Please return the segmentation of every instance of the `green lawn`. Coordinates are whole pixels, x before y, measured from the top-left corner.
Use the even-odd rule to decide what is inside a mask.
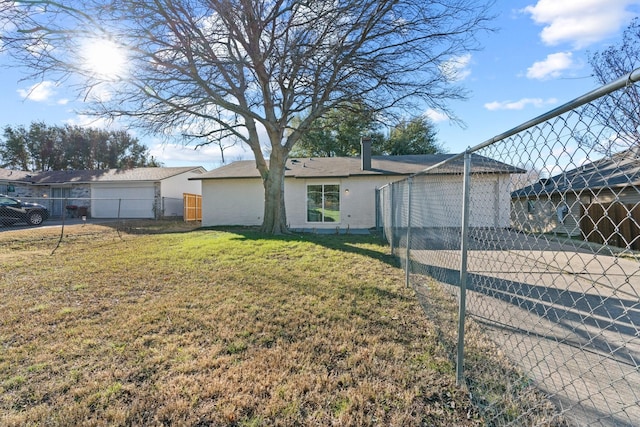
[[[206,230],[176,233],[116,234],[111,229],[77,232],[72,229],[52,256],[52,239],[0,232],[0,424],[7,426],[40,425],[227,425],[231,426],[296,425],[340,426],[484,425],[484,420],[466,393],[455,385],[454,368],[433,320],[424,314],[413,291],[403,288],[404,275],[376,238],[363,236],[291,236],[267,239],[251,231],[233,232]]]

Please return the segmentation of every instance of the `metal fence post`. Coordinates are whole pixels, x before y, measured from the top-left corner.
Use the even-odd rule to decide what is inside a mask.
[[[393,257],[395,254],[395,227],[397,226],[396,222],[395,205],[396,200],[395,199],[395,186],[392,184],[390,184],[390,196],[391,202],[390,206],[391,206],[390,234],[389,239],[391,254]]]
[[[460,281],[459,312],[458,337],[457,352],[456,383],[459,385],[463,382],[464,343],[466,304],[467,267],[468,243],[469,219],[470,183],[471,155],[467,149],[464,158],[463,195],[462,206],[461,246]]]
[[[407,215],[407,232],[406,237],[405,270],[405,284],[407,288],[411,285],[409,283],[410,275],[410,252],[411,230],[411,226],[412,190],[412,186],[413,178],[409,177],[407,181],[408,186]]]
[[[410,285],[429,286],[452,297],[459,303],[458,331],[449,355],[456,364],[456,383],[481,403],[477,408],[487,425],[547,425],[550,421],[570,425],[590,425],[605,421],[611,425],[636,425],[640,417],[640,362],[637,356],[639,319],[636,308],[640,303],[640,201],[639,182],[640,154],[633,130],[637,129],[628,113],[637,111],[640,75],[640,68],[621,78],[412,175],[414,182],[416,211],[405,221],[405,190],[409,177],[391,184],[393,192],[381,194],[384,210],[380,219],[396,259],[411,258]],[[425,310],[445,310],[436,296],[420,301]],[[498,349],[511,363],[503,363],[501,358],[483,356]],[[467,305],[474,332],[466,334]],[[404,237],[409,241],[406,250],[398,253]],[[571,311],[571,329],[566,326],[566,311]],[[529,391],[541,384],[539,397]]]
[[[376,187],[375,192],[375,228],[378,233],[380,230],[380,213],[381,209],[380,202],[380,189]]]

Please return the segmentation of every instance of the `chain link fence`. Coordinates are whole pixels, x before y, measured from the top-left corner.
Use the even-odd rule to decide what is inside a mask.
[[[451,359],[456,361],[458,379],[482,408],[488,425],[567,425],[638,426],[640,422],[640,256],[640,183],[639,91],[635,82],[640,79],[638,70],[412,177],[381,188],[378,193],[378,223],[393,251],[406,270],[407,285],[419,292],[428,314],[447,308],[430,306],[429,293],[442,292],[454,299],[458,312],[457,345],[451,347]],[[490,365],[477,356],[465,357],[466,331],[479,326],[492,346],[487,346],[488,357],[507,356],[520,374],[509,378],[511,384],[492,387]],[[534,388],[554,404],[554,410],[540,417],[540,408],[533,407],[511,414],[505,400],[519,399]]]
[[[122,238],[122,232],[131,233],[152,232],[156,229],[167,230],[189,230],[197,226],[194,220],[188,227],[183,219],[184,205],[183,199],[166,197],[146,198],[119,198],[47,197],[41,196],[15,197],[0,193],[0,243],[6,248],[11,246],[37,242],[41,246],[50,247],[54,252],[62,242],[72,242],[98,235],[103,236],[110,234]]]
[[[16,224],[37,226],[68,220],[83,218],[87,220],[138,219],[183,219],[184,203],[182,198],[159,197],[153,198],[116,198],[50,197],[46,196],[36,197],[32,196],[24,197],[0,194],[0,226],[9,226]]]

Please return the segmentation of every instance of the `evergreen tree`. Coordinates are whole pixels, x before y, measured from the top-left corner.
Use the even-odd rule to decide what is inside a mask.
[[[419,116],[408,120],[403,120],[391,129],[389,136],[385,141],[383,145],[383,152],[388,155],[431,154],[442,153],[446,151],[441,147],[437,141],[435,128],[429,120],[423,116]]]
[[[112,131],[68,125],[63,127],[46,125],[42,122],[33,122],[28,129],[23,126],[12,127],[6,126],[3,133],[4,138],[0,143],[0,167],[28,171],[69,170],[90,170],[116,168],[129,168],[147,166],[159,166],[157,160],[149,156],[147,147],[124,131]]]

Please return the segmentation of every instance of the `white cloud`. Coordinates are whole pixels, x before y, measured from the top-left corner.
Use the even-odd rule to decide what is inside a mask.
[[[531,79],[543,79],[553,77],[551,78],[559,77],[562,73],[562,71],[568,69],[573,65],[572,54],[571,52],[559,52],[547,56],[545,60],[536,62],[532,66],[528,68],[526,76]]]
[[[555,45],[565,42],[571,43],[576,49],[580,49],[614,34],[632,18],[634,14],[626,9],[630,6],[640,4],[639,0],[538,0],[537,4],[528,6],[522,10],[530,14],[533,20],[544,27],[540,35],[543,42],[548,45]]]
[[[113,89],[111,85],[107,83],[102,83],[94,86],[90,87],[85,96],[88,102],[92,102],[103,103],[109,102],[113,97]]]
[[[501,110],[521,110],[530,105],[539,108],[555,104],[557,103],[557,98],[550,98],[545,100],[541,98],[524,98],[517,101],[494,101],[483,105],[488,110],[492,111]]]
[[[102,118],[84,115],[79,115],[75,117],[67,120],[64,123],[74,126],[84,127],[89,128],[109,129],[113,128],[112,121]]]
[[[433,109],[429,109],[423,114],[428,118],[433,122],[436,123],[447,121],[449,120],[449,117],[444,113]]]
[[[447,80],[452,82],[457,81],[461,81],[467,78],[471,73],[469,66],[472,58],[471,54],[466,54],[452,58],[444,63],[440,65],[440,70]]]
[[[17,91],[20,96],[26,100],[29,100],[37,102],[43,102],[47,101],[55,94],[55,90],[56,84],[52,81],[42,81],[44,82],[37,83],[33,85],[27,89],[18,89]]]

